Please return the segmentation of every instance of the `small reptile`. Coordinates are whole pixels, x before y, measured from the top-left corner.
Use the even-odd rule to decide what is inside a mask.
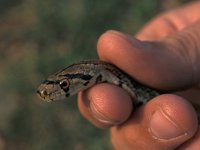
[[[151,99],[163,93],[163,92],[154,89],[146,86],[138,82],[131,77],[115,66],[106,62],[98,60],[93,60],[89,61],[82,61],[78,63],[73,64],[64,69],[59,71],[54,74],[50,75],[39,87],[37,91],[38,96],[43,100],[48,102],[60,100],[73,95],[94,85],[100,83],[105,83],[105,82],[113,84],[122,88],[126,90],[132,98],[134,106],[138,106],[149,101]]]

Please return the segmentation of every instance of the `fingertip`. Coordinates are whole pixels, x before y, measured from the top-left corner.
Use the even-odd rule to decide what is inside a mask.
[[[184,142],[193,137],[198,127],[197,117],[193,108],[186,100],[178,96],[170,94],[166,94],[157,97],[153,99],[146,104],[137,109],[133,113],[129,120],[122,126],[118,127],[112,129],[112,141],[114,146],[118,141],[119,145],[127,145],[133,149],[145,149],[145,148],[157,150],[162,149],[163,147],[167,150],[175,149],[184,143]]]
[[[99,39],[97,44],[97,48],[99,56],[102,60],[105,60],[109,62],[114,62],[112,55],[113,57],[113,55],[118,58],[122,57],[123,55],[127,55],[125,54],[130,52],[127,52],[133,49],[133,48],[138,49],[142,50],[141,49],[144,45],[143,43],[132,36],[118,31],[112,30],[108,30],[108,31],[102,34]]]
[[[151,107],[155,108],[151,115],[149,121],[149,126],[148,130],[153,139],[157,141],[159,143],[156,143],[162,147],[167,145],[168,149],[173,149],[178,147],[193,137],[197,131],[198,127],[198,121],[196,113],[194,109],[190,103],[182,97],[170,94],[166,94],[155,98],[149,105],[150,109]]]
[[[150,126],[152,125],[154,117],[157,116],[157,120],[158,119],[156,122],[153,123],[158,123],[159,121],[160,128],[162,125],[162,127],[166,125],[168,123],[162,122],[163,120],[158,118],[161,117],[163,118],[170,122],[173,127],[175,127],[175,130],[180,130],[189,137],[193,136],[197,129],[198,125],[198,121],[196,112],[192,105],[186,100],[183,98],[179,96],[171,94],[165,94],[155,98],[148,104],[149,106],[154,108],[155,111],[152,114],[150,121]],[[170,138],[176,138],[180,135],[179,134],[178,132],[177,135],[171,135],[172,137]],[[170,134],[172,133],[167,132]],[[167,129],[167,127],[164,128]]]
[[[112,31],[108,31],[101,35],[98,41],[97,46],[98,54],[100,58],[100,59],[115,65],[135,79],[141,83],[156,88],[160,88],[165,89],[169,82],[162,82],[164,81],[162,80],[167,81],[171,79],[171,75],[169,74],[168,69],[169,64],[168,63],[166,67],[166,62],[168,62],[164,60],[170,60],[166,57],[169,55],[163,55],[164,51],[159,50],[163,49],[162,44],[155,42],[146,42],[140,41],[133,37],[127,34],[126,34],[116,31],[110,30]]]
[[[130,97],[127,92],[116,86],[109,84],[102,83],[104,84],[99,84],[80,94],[79,95],[79,105],[80,111],[83,115],[86,118],[91,122],[98,127],[104,128],[106,127],[110,127],[114,125],[118,125],[126,121],[129,117],[132,111],[133,107],[132,101]]]

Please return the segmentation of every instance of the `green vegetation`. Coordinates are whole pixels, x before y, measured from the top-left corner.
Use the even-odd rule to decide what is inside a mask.
[[[108,130],[104,130],[98,129],[93,126],[82,117],[77,109],[76,98],[74,97],[67,100],[54,103],[46,103],[39,100],[35,93],[37,87],[44,78],[53,72],[79,60],[93,58],[97,58],[96,49],[96,43],[99,36],[108,29],[115,29],[132,34],[136,33],[139,28],[153,16],[163,9],[165,1],[157,0],[153,1],[143,0],[103,0],[99,1],[87,0],[47,0],[43,1],[39,0],[1,0],[0,5],[0,83],[0,150],[15,150],[87,150],[107,150],[111,149],[109,142],[109,135]]]

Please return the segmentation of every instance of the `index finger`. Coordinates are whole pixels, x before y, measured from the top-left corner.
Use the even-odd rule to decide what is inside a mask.
[[[177,53],[176,48],[170,44],[166,44],[165,42],[148,42],[140,41],[136,39],[131,36],[118,32],[114,31],[108,31],[101,36],[98,42],[98,52],[100,59],[114,64],[138,81],[144,84],[157,89],[165,90],[169,90],[182,89],[187,87],[192,86],[198,82],[194,78],[194,73],[192,69],[194,67],[187,61],[191,58],[186,59]]]

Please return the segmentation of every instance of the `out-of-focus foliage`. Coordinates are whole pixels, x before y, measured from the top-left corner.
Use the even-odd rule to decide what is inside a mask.
[[[82,118],[77,109],[75,96],[67,101],[62,101],[54,103],[46,103],[39,100],[36,96],[35,92],[37,87],[46,76],[57,70],[62,68],[71,63],[88,58],[97,58],[96,51],[96,43],[100,34],[109,29],[114,29],[133,34],[148,20],[162,10],[169,2],[169,0],[157,0],[153,1],[145,0],[103,0],[99,1],[89,0],[62,0],[58,1],[54,0],[1,0],[0,3],[0,150],[68,150],[106,150],[110,149],[108,131],[95,128],[88,122]],[[181,1],[170,0],[176,4]]]

